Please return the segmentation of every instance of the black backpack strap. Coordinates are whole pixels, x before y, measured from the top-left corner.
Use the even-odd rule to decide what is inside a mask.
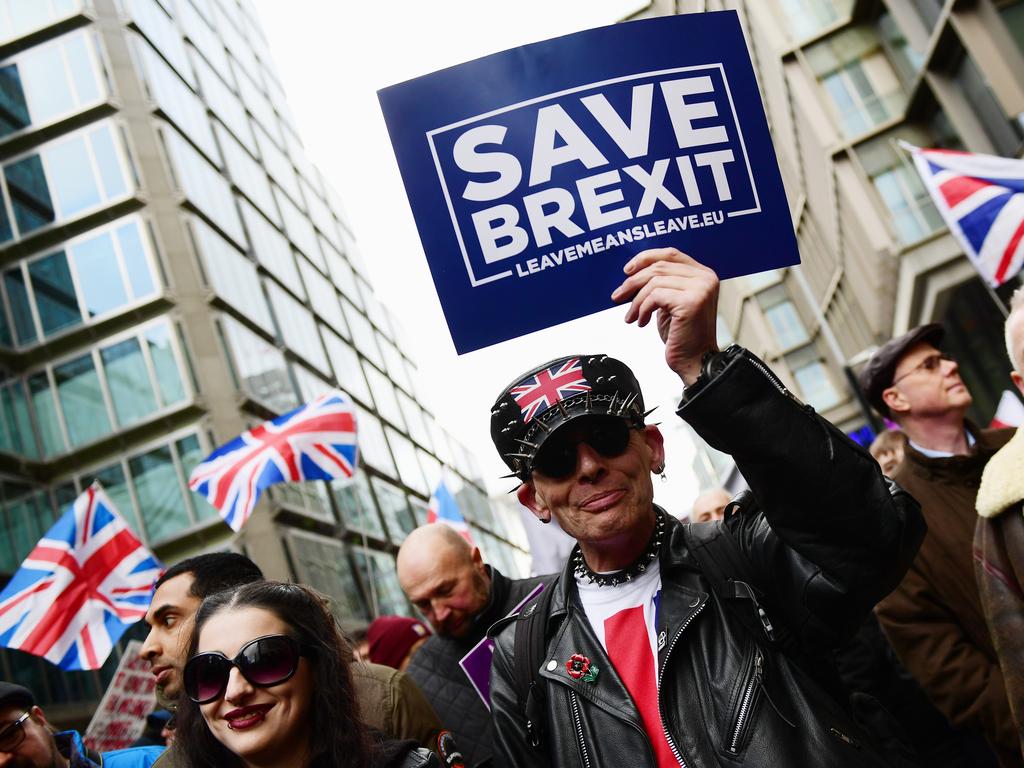
[[[770,619],[759,600],[761,593],[744,578],[749,568],[749,561],[740,549],[728,526],[723,521],[718,523],[684,524],[684,535],[687,546],[696,559],[712,590],[728,605],[738,606],[736,600],[748,601],[751,610],[737,610],[737,615],[755,635],[762,634],[769,644],[780,645],[786,640]],[[736,514],[752,513],[756,503],[750,491],[743,491],[726,508],[726,517]]]
[[[546,656],[547,642],[547,619],[558,579],[547,583],[541,595],[522,609],[516,622],[514,648],[513,680],[520,710],[525,716],[528,741],[533,748],[539,749],[543,739],[543,717],[545,701],[544,685],[537,675]]]

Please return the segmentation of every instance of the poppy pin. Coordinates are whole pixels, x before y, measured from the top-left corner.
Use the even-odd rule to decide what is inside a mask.
[[[598,674],[599,670],[598,666],[592,664],[589,658],[579,653],[574,653],[566,663],[567,674],[572,678],[586,682],[594,682]]]

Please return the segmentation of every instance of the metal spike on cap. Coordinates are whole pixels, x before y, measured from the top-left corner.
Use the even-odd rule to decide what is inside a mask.
[[[624,415],[626,411],[632,404],[637,396],[636,393],[632,393],[625,399],[621,405],[618,410],[618,415]]]
[[[657,405],[648,410],[643,413],[643,417],[645,418],[652,413],[657,409]]]
[[[540,446],[536,444],[520,438],[514,438],[517,442],[535,450],[539,449]]]
[[[586,394],[585,405],[585,412],[589,414],[592,408],[592,403],[591,392],[588,390]]]
[[[558,409],[565,419],[569,419],[569,414],[562,400],[558,400],[557,403]]]
[[[512,458],[518,458],[526,460],[530,460],[534,457],[530,454],[514,453],[506,453],[505,456]]]
[[[499,479],[507,479],[516,478],[519,476],[517,472],[513,472],[508,474],[500,476]]]
[[[611,414],[613,411],[617,396],[617,392],[613,391],[611,400],[607,409],[607,413]]]
[[[537,418],[535,421],[537,425],[547,432],[551,432],[551,428],[543,422],[542,418]]]

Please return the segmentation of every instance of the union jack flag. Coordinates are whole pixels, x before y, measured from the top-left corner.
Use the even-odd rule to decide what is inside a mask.
[[[162,566],[134,535],[97,482],[80,495],[37,544],[0,594],[0,645],[41,656],[65,670],[89,670],[101,668],[120,635],[147,613],[153,585],[162,573]]]
[[[444,477],[442,477],[429,501],[427,523],[442,523],[451,527],[472,544],[473,540],[468,525],[463,516],[459,506]]]
[[[923,149],[903,143],[904,148],[911,152],[918,171],[937,209],[982,277],[996,288],[1019,272],[1024,261],[1024,160],[936,149]]]
[[[206,498],[220,513],[231,528],[238,532],[249,518],[264,488],[276,483],[334,479],[352,477],[357,463],[356,420],[352,404],[340,391],[331,390],[305,405],[245,432],[233,440],[217,449],[192,471],[189,482],[190,488]]]
[[[562,400],[579,393],[588,391],[592,388],[586,381],[578,358],[572,358],[528,377],[510,390],[510,394],[521,409],[525,424],[529,422],[538,415]]]

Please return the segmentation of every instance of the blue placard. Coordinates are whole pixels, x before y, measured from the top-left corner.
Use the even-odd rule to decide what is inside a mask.
[[[459,354],[610,307],[610,295],[623,279],[622,264],[645,248],[674,246],[712,267],[721,279],[800,263],[790,214],[752,67],[736,12],[726,11],[642,20],[595,29],[495,54],[380,90],[378,94],[421,239],[456,348]]]

